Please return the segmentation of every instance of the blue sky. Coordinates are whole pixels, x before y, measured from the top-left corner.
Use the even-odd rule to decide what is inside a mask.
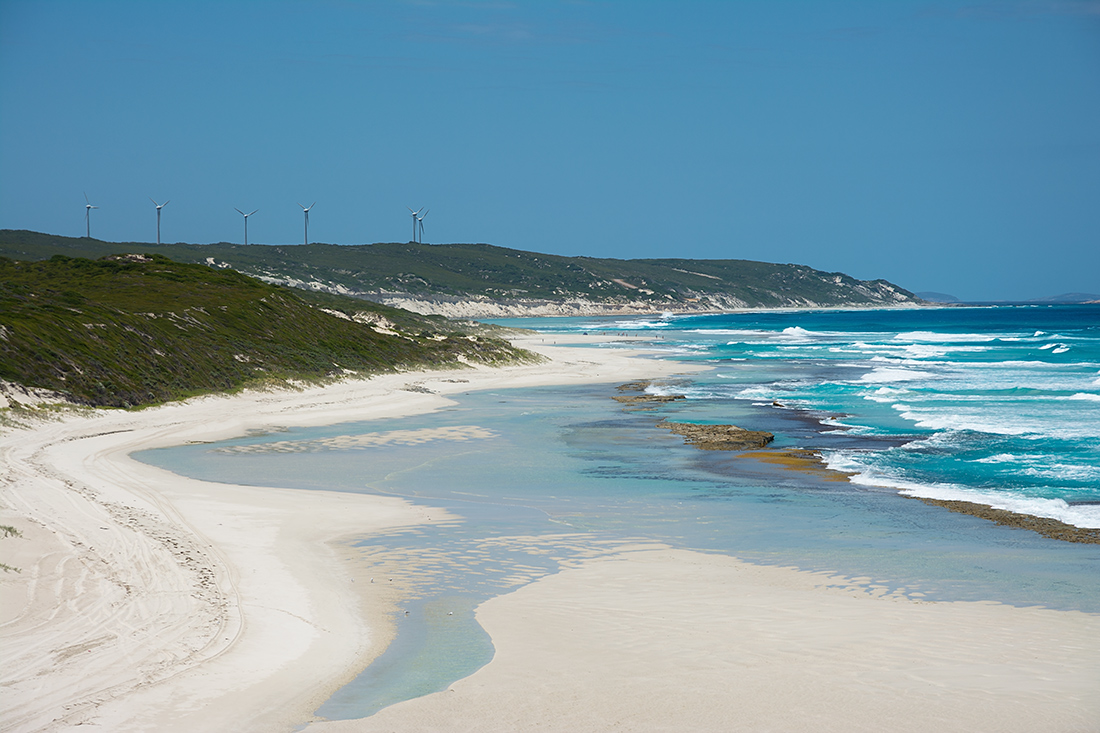
[[[801,264],[974,299],[1024,299],[1074,291],[1100,293],[1100,1],[1059,0],[1016,2],[248,2],[225,3],[0,1],[0,227],[83,236],[85,191],[93,204],[92,235],[110,241],[155,241],[156,212],[149,198],[172,200],[162,213],[164,241],[242,241],[240,209],[260,211],[249,220],[250,242],[288,245],[303,240],[301,204],[317,203],[310,215],[310,241],[353,244],[410,239],[409,206],[431,209],[424,223],[427,242],[482,242],[540,252],[607,257],[742,258]]]

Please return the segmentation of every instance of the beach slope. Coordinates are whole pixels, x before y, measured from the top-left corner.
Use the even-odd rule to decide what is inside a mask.
[[[446,513],[386,497],[216,484],[181,477],[130,459],[131,452],[195,441],[213,441],[281,427],[320,425],[425,412],[450,404],[444,394],[465,390],[659,376],[684,367],[642,358],[628,349],[552,349],[538,336],[519,344],[555,355],[541,365],[420,372],[350,380],[326,386],[205,397],[142,410],[67,410],[7,425],[0,435],[0,522],[21,532],[0,545],[5,563],[20,570],[0,574],[0,631],[4,661],[0,668],[0,730],[24,731],[80,729],[121,731],[290,730],[310,719],[313,710],[384,647],[386,631],[378,626],[394,596],[358,592],[341,539],[393,527],[446,518]]]

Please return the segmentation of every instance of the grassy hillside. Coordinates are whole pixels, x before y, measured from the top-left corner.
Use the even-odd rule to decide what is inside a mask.
[[[486,335],[466,335],[454,324],[332,295],[314,294],[310,303],[293,290],[264,283],[236,272],[177,262],[160,255],[128,255],[92,260],[57,255],[46,261],[16,261],[0,257],[0,378],[27,386],[60,391],[81,404],[112,406],[142,405],[215,390],[230,390],[262,379],[312,379],[350,371],[372,373],[462,361],[492,363],[528,358],[525,353]],[[375,322],[384,333],[361,321]]]
[[[421,297],[472,297],[496,299],[590,300],[612,304],[630,302],[661,309],[703,302],[711,307],[777,307],[786,306],[891,305],[920,302],[912,293],[882,280],[860,281],[840,273],[826,273],[803,266],[736,260],[651,259],[623,260],[545,255],[480,244],[427,245],[410,243],[343,246],[319,244],[284,246],[217,244],[200,245],[165,244],[154,250],[175,260],[230,267],[251,275],[304,288],[359,295],[381,301],[393,293]],[[4,229],[0,233],[0,255],[21,259],[44,259],[57,254],[93,257],[128,251],[148,251],[156,245],[119,244]]]

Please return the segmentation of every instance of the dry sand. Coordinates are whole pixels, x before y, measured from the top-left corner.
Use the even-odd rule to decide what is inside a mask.
[[[140,449],[243,435],[249,431],[427,412],[449,404],[444,394],[486,388],[650,378],[684,370],[683,365],[640,358],[625,350],[560,348],[537,337],[522,344],[553,354],[553,362],[537,366],[394,375],[315,388],[204,398],[136,412],[102,411],[75,414],[0,433],[0,523],[17,527],[25,536],[0,543],[0,560],[23,570],[0,574],[0,731],[291,731],[310,721],[317,706],[386,646],[386,611],[401,599],[398,584],[368,582],[344,540],[389,527],[448,519],[444,512],[392,498],[214,484],[180,477],[132,460],[127,454]],[[727,558],[649,546],[604,554],[483,604],[477,616],[497,647],[492,663],[447,691],[397,705],[363,721],[313,722],[309,731],[492,730],[1100,730],[1100,618],[1092,615],[986,604],[930,604],[898,595],[885,597],[868,582],[842,581],[791,569],[755,567]]]

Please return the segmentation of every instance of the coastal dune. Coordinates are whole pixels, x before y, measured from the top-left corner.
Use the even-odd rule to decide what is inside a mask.
[[[136,450],[239,436],[258,431],[421,413],[445,407],[449,392],[660,377],[687,369],[628,349],[572,349],[531,337],[516,343],[547,355],[544,364],[389,375],[316,387],[209,397],[138,411],[77,411],[5,429],[0,436],[0,522],[23,532],[0,543],[4,561],[22,572],[0,574],[0,731],[293,731],[310,722],[309,731],[456,730],[1091,730],[1100,718],[1100,619],[1095,615],[983,603],[932,603],[858,579],[838,578],[653,545],[626,547],[586,560],[482,605],[476,614],[497,650],[491,663],[446,691],[401,703],[358,721],[316,721],[312,711],[384,649],[391,633],[386,618],[403,596],[400,581],[370,583],[347,541],[383,529],[452,520],[444,511],[388,497],[217,484],[178,476],[128,458]]]

